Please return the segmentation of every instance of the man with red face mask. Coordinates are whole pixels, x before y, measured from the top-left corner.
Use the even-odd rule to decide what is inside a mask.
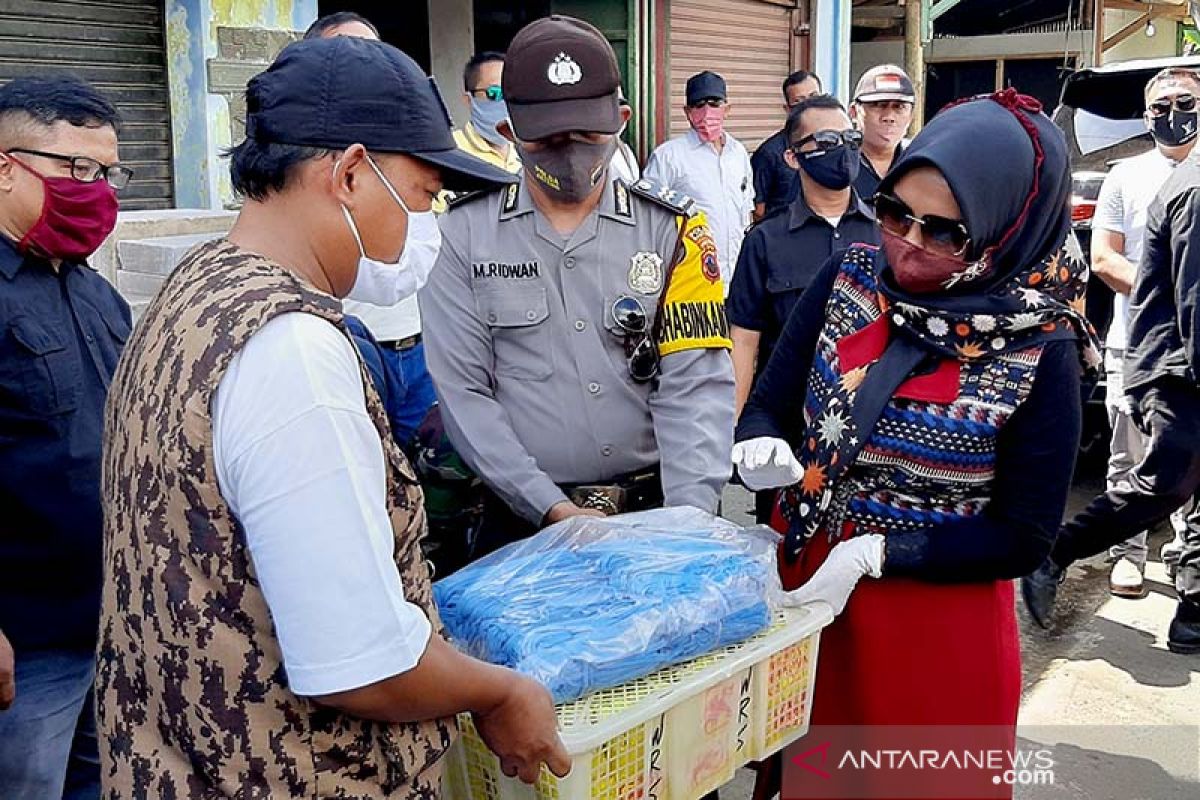
[[[725,80],[717,73],[705,71],[689,77],[686,86],[686,104],[684,110],[690,126],[689,131],[662,144],[652,153],[644,172],[645,178],[690,196],[705,213],[717,246],[717,256],[726,290],[730,285],[746,228],[750,223],[754,205],[753,173],[749,156],[744,145],[725,130],[725,122],[730,110]]]
[[[110,380],[131,325],[129,308],[113,287],[84,261],[114,229],[118,206],[116,192],[128,183],[132,171],[118,164],[118,113],[108,100],[83,82],[60,79],[16,79],[0,89],[0,442],[0,670],[0,794],[9,799],[98,797],[100,789],[92,695],[94,655],[100,601],[101,505],[99,495],[102,413]]]

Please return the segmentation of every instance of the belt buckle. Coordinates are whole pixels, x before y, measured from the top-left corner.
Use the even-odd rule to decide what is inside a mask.
[[[572,488],[569,493],[569,499],[576,505],[582,508],[598,510],[608,516],[622,513],[626,506],[626,490],[620,487],[611,485],[585,485]]]

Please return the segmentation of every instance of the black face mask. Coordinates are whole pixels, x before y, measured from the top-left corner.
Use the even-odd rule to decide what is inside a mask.
[[[1173,147],[1183,145],[1195,139],[1197,135],[1197,111],[1186,112],[1173,109],[1169,113],[1152,118],[1151,133],[1156,142],[1167,147]]]
[[[847,188],[858,176],[861,162],[859,149],[842,144],[832,148],[807,152],[793,153],[802,170],[811,178],[823,187],[833,190],[841,190]]]
[[[518,148],[519,156],[529,177],[537,181],[539,185],[551,195],[567,202],[579,202],[587,196],[603,178],[617,141],[614,137],[604,143],[590,143],[571,141],[559,146],[545,148],[536,152],[529,152],[522,147]]]

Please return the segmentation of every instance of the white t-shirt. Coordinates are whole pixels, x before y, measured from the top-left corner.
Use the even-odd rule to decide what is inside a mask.
[[[344,300],[343,305],[345,313],[354,315],[362,321],[378,342],[396,341],[413,336],[421,331],[421,322],[417,297],[413,295],[392,306],[379,306],[368,303]]]
[[[219,384],[212,406],[215,469],[222,495],[245,531],[248,548],[276,629],[291,690],[301,696],[322,695],[361,687],[412,669],[425,651],[432,629],[423,610],[406,601],[393,554],[394,540],[385,500],[387,482],[384,451],[378,433],[367,412],[358,358],[351,341],[329,322],[307,313],[286,313],[265,324],[234,358]]]
[[[1147,214],[1150,205],[1178,163],[1166,157],[1156,148],[1150,151],[1114,165],[1102,184],[1092,225],[1093,230],[1105,230],[1121,234],[1124,238],[1123,256],[1137,267],[1141,259]],[[1106,347],[1115,350],[1125,350],[1127,342],[1127,327],[1130,310],[1128,295],[1114,293],[1113,317],[1106,339]]]

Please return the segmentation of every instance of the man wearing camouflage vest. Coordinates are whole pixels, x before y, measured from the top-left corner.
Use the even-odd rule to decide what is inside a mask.
[[[383,409],[344,327],[340,297],[389,290],[388,281],[420,282],[441,243],[428,208],[445,181],[450,189],[477,188],[508,177],[455,149],[447,113],[435,86],[405,54],[379,41],[337,37],[293,44],[247,87],[247,139],[231,153],[232,184],[247,201],[229,237],[198,247],[176,268],[130,339],[112,384],[107,411],[102,484],[105,516],[104,590],[96,688],[105,797],[248,798],[435,798],[442,756],[455,734],[454,714],[467,710],[508,774],[533,782],[543,763],[560,775],[568,769],[548,692],[527,677],[467,658],[441,639],[427,565],[418,546],[425,527],[422,496],[410,466],[390,437]]]

